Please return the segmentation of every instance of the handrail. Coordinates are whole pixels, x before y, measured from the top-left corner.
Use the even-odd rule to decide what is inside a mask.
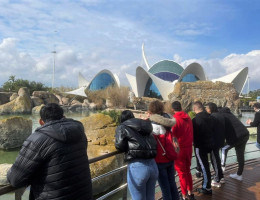
[[[104,155],[89,159],[89,164],[91,164],[116,155],[122,154],[122,152],[118,151],[115,151],[105,154]],[[93,182],[105,177],[118,172],[127,168],[127,164],[123,166],[118,168],[101,175],[92,179],[92,183]],[[21,188],[15,188],[10,185],[8,185],[0,188],[0,196],[8,193],[11,192],[19,190]],[[127,186],[127,184],[123,184],[118,188],[104,195],[97,200],[99,200],[103,199],[121,190]],[[255,152],[260,151],[260,150],[252,150],[254,151],[245,152],[246,154]],[[250,142],[246,144],[249,145],[256,143],[254,142]],[[234,155],[229,155],[228,158],[231,157],[236,156]],[[248,128],[254,128],[256,127],[246,126]],[[194,167],[190,169],[193,170],[197,167]],[[255,135],[257,134],[250,134],[250,136]],[[196,156],[192,156],[193,159]]]

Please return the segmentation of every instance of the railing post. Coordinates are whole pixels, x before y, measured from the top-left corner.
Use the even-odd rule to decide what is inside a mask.
[[[26,188],[22,187],[23,188],[18,188],[20,189],[15,190],[15,200],[22,200],[22,196]]]
[[[124,171],[123,169],[123,183],[127,183],[127,167]],[[127,200],[127,188],[129,187],[125,187],[125,189],[123,189],[123,195],[122,193],[123,197],[122,195],[122,200]]]

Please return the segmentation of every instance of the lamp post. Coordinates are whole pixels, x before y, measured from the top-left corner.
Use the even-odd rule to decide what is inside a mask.
[[[54,85],[55,75],[55,62],[56,52],[54,48],[54,51],[50,52],[53,53],[53,70],[52,83],[52,91],[54,89]]]

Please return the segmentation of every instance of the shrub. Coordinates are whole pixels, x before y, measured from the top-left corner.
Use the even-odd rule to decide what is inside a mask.
[[[113,122],[115,122],[117,126],[118,124],[119,126],[120,122],[121,111],[111,110],[107,111],[103,111],[99,112],[105,115],[109,115],[113,120]]]

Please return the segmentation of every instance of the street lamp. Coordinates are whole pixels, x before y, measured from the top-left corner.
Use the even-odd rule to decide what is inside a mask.
[[[53,70],[52,83],[52,91],[54,89],[54,85],[55,73],[55,62],[56,52],[54,48],[54,51],[50,52],[53,53]]]

